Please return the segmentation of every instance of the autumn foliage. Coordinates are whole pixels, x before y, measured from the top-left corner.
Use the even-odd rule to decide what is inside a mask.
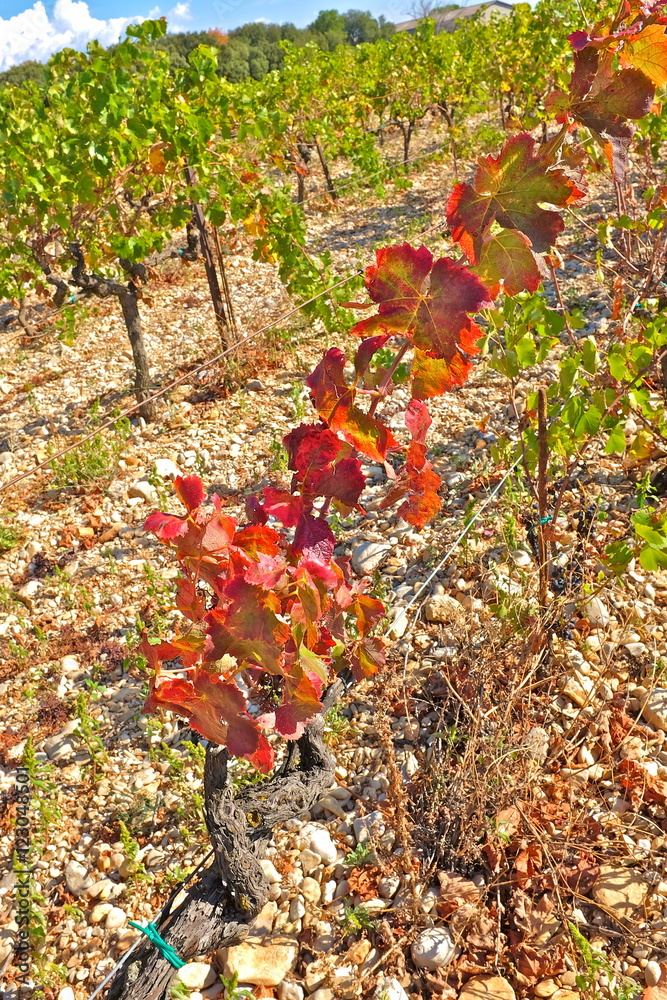
[[[306,380],[317,419],[297,426],[284,438],[292,480],[268,486],[247,500],[245,525],[223,512],[218,496],[209,497],[196,476],[176,480],[176,491],[187,512],[182,515],[153,513],[145,527],[174,549],[181,568],[176,605],[189,625],[169,642],[153,643],[145,637],[141,649],[154,671],[146,709],[168,708],[188,718],[192,728],[267,772],[274,762],[266,732],[297,739],[310,718],[321,710],[321,695],[333,675],[347,669],[357,679],[374,674],[384,663],[386,639],[380,634],[385,605],[368,594],[368,579],[355,580],[347,560],[336,556],[330,515],[359,511],[366,480],[362,460],[384,465],[390,483],[379,509],[401,502],[397,514],[419,529],[440,511],[439,478],[427,456],[430,416],[425,401],[463,384],[469,376],[481,331],[473,317],[500,293],[534,291],[556,261],[555,244],[564,227],[563,210],[584,196],[583,152],[565,139],[576,126],[585,126],[602,145],[617,179],[624,175],[634,120],[650,109],[656,87],[667,82],[666,0],[625,0],[614,17],[571,35],[575,64],[568,91],[553,93],[548,104],[560,127],[558,135],[541,145],[528,133],[512,136],[496,156],[481,157],[472,181],[455,185],[447,204],[447,222],[463,256],[434,258],[429,249],[405,244],[380,249],[365,276],[370,302],[348,304],[351,308],[376,311],[355,323],[351,332],[362,339],[351,360],[338,348],[329,349]],[[410,398],[404,414],[406,445],[397,439],[377,411],[398,384],[409,379]]]

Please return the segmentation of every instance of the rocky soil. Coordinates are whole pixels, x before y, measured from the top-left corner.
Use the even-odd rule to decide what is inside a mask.
[[[600,553],[608,540],[626,532],[639,472],[598,454],[568,492],[554,531],[565,586],[543,620],[535,613],[537,563],[521,515],[534,514],[531,497],[514,477],[491,501],[467,537],[440,563],[467,520],[500,481],[497,442],[517,439],[521,409],[511,405],[506,381],[480,360],[469,383],[433,405],[432,457],[445,485],[442,515],[421,532],[375,507],[386,485],[385,469],[369,464],[363,502],[369,516],[339,524],[340,548],[389,603],[393,653],[385,676],[354,688],[327,720],[327,738],[337,758],[336,782],[314,809],[277,832],[264,865],[272,891],[246,943],[190,962],[178,973],[181,997],[378,998],[629,998],[667,983],[667,675],[667,574],[631,569],[622,581],[600,576]],[[302,381],[332,338],[297,317],[244,348],[232,364],[210,366],[191,383],[168,394],[156,423],[120,427],[3,493],[0,518],[1,764],[0,986],[15,988],[16,880],[10,860],[15,838],[17,766],[30,766],[34,795],[30,810],[35,876],[31,901],[32,979],[47,1000],[84,1000],[140,935],[128,922],[147,923],[209,851],[202,813],[202,749],[177,717],[143,715],[146,676],[135,653],[140,628],[168,634],[175,567],[168,553],[141,529],[153,508],[176,509],[169,484],[179,472],[196,471],[240,515],[244,491],[285,475],[278,442],[310,409]],[[76,328],[47,326],[36,343],[7,332],[0,343],[0,474],[5,481],[45,459],[130,401],[131,358],[119,314],[108,306],[91,311]],[[408,190],[344,195],[336,207],[313,203],[309,211],[313,251],[328,249],[340,275],[372,261],[372,247],[408,238],[438,248],[451,172],[445,163],[421,164]],[[156,385],[164,384],[219,350],[202,267],[168,263],[159,270],[143,312]],[[272,265],[253,261],[247,238],[230,235],[229,278],[242,334],[259,328],[291,308]],[[580,260],[590,254],[589,231],[577,223],[563,271],[564,294],[602,346],[611,330],[611,281]],[[553,358],[518,382],[516,400],[556,376]],[[400,437],[405,396],[399,388],[390,402],[391,426]],[[593,224],[606,207],[602,196],[581,212]],[[234,781],[256,780],[240,764]]]

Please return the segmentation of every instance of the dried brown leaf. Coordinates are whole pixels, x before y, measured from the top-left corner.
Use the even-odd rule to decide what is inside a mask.
[[[471,881],[460,876],[453,872],[438,872],[437,876],[440,883],[440,896],[436,907],[438,914],[442,917],[448,917],[463,905],[473,905],[480,901],[481,895],[480,889]]]

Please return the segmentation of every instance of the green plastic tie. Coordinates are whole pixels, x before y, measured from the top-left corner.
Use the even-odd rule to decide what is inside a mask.
[[[154,923],[149,922],[145,927],[134,921],[129,920],[128,924],[140,931],[154,944],[162,956],[176,969],[184,967],[187,963],[179,957],[174,948],[163,939]]]
[[[552,515],[548,515],[540,519],[540,523],[541,525],[546,523],[552,520]]]

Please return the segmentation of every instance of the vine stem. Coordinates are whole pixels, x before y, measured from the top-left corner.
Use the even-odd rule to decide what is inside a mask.
[[[572,344],[576,346],[577,342],[572,330],[568,317],[554,265],[551,262],[549,265],[556,294],[557,299],[563,316],[567,333]]]
[[[387,388],[390,382],[409,346],[409,342],[405,340],[395,356],[390,366],[377,389],[377,394],[372,401],[367,416],[372,417],[375,413],[381,399],[385,397]]]

